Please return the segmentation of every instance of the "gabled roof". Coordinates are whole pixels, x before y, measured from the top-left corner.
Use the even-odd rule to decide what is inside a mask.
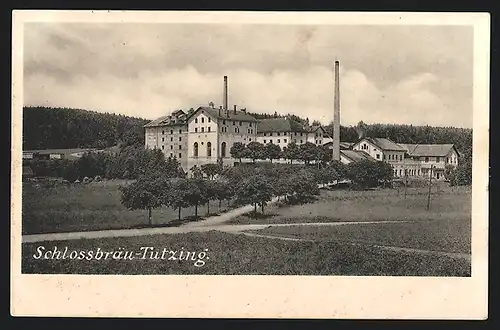
[[[97,148],[74,148],[70,149],[53,149],[33,150],[23,150],[23,153],[30,153],[43,155],[52,154],[65,154],[65,155],[84,152],[93,151],[97,151]]]
[[[183,110],[176,110],[170,115],[160,117],[144,125],[143,127],[150,127],[171,126],[181,126],[186,124],[186,119],[187,117],[186,112],[185,114]]]
[[[399,144],[405,148],[410,156],[426,156],[443,157],[447,156],[452,149],[458,152],[453,144]]]
[[[379,147],[380,149],[388,151],[406,151],[406,149],[394,142],[389,139],[385,138],[379,138],[363,137],[363,138],[359,140],[354,144],[357,144],[362,141],[366,140]]]
[[[273,118],[269,119],[263,119],[259,121],[257,132],[259,133],[276,132],[307,132],[307,130],[299,123],[289,118]]]
[[[340,149],[343,150],[347,150],[351,149],[351,148],[354,144],[355,143],[347,142],[340,142]],[[332,147],[333,143],[334,142],[330,141],[328,142],[323,144],[323,146]]]
[[[235,112],[234,110],[221,110],[216,108],[208,107],[200,107],[186,118],[188,119],[192,117],[199,112],[202,111],[210,116],[215,119],[232,120],[244,121],[249,122],[257,122],[257,119],[250,115],[245,111],[240,110]],[[220,116],[219,114],[220,111]]]
[[[340,153],[345,157],[355,162],[358,162],[364,160],[377,161],[367,153],[365,151],[359,150],[341,150]]]

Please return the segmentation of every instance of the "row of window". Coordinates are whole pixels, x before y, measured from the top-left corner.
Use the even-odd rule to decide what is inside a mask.
[[[384,159],[389,160],[394,160],[398,161],[397,160],[401,161],[403,160],[403,156],[401,153],[400,155],[394,154],[390,154],[388,155],[384,155]]]
[[[179,137],[178,140],[180,143],[182,141],[182,137]],[[163,136],[162,138],[162,142],[165,142],[165,138]],[[171,137],[170,140],[170,142],[173,142],[173,137]]]
[[[199,151],[199,147],[198,142],[195,142],[193,146],[193,155],[194,157],[198,157]],[[211,142],[207,142],[206,149],[207,153],[207,157],[211,157],[212,153],[212,147]],[[201,142],[202,145],[205,143]],[[223,157],[225,157],[224,155]]]
[[[179,130],[179,134],[182,134],[182,130],[180,128]],[[166,134],[165,133],[165,130],[162,130],[162,135]],[[170,130],[170,134],[173,134],[173,130]]]
[[[200,132],[203,133],[205,132],[205,127],[201,127],[201,131]],[[211,126],[207,127],[207,132],[211,132],[211,127],[209,127]],[[195,127],[195,133],[199,132],[198,130],[198,127]]]
[[[178,147],[179,150],[182,150],[182,146],[180,144]],[[163,145],[161,147],[163,151],[165,149],[165,145]],[[170,150],[173,150],[173,145],[170,145]]]
[[[202,117],[201,119],[201,123],[204,123],[204,119],[206,118]],[[211,118],[209,116],[208,120],[209,124],[211,122]],[[198,118],[195,118],[195,123],[198,123]]]
[[[267,140],[264,139],[263,142],[265,145],[267,142]],[[282,140],[278,139],[277,138],[277,143],[281,143],[280,141]],[[283,142],[286,143],[287,143],[287,139],[283,139]],[[269,143],[273,143],[273,140],[271,139],[270,138]],[[301,142],[302,144],[302,139]]]
[[[243,126],[242,125],[243,122],[239,121],[240,122],[232,121],[232,125],[234,126],[238,125],[236,124],[237,122],[239,126]],[[252,123],[250,121],[248,126],[251,127],[252,127]],[[223,125],[226,125],[226,120],[223,120]]]
[[[404,172],[408,175],[413,176],[420,175],[420,169],[408,169]],[[394,176],[399,176],[403,176],[403,171],[402,169],[396,170],[398,169],[394,169]],[[398,174],[399,172],[399,175]]]
[[[273,136],[273,132],[265,133],[267,132],[263,133],[263,136]],[[281,136],[279,135],[282,133],[278,132],[276,134],[277,136]],[[295,137],[296,136],[298,135],[297,132],[294,132]],[[283,136],[286,136],[286,133],[283,133]],[[300,133],[300,136],[303,136],[303,133]],[[321,136],[321,135],[322,134],[318,135]]]

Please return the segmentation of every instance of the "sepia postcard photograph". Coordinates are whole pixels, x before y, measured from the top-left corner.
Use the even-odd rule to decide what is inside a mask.
[[[489,15],[481,13],[175,12],[13,11],[12,199],[11,314],[46,316],[275,317],[299,318],[487,318],[489,99]],[[44,294],[53,303],[42,306],[29,298]]]

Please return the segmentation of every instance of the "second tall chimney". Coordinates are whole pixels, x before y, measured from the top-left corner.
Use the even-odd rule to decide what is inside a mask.
[[[228,109],[228,80],[227,76],[224,76],[224,83],[223,100],[223,107],[226,112]]]
[[[340,161],[340,108],[339,75],[339,61],[336,60],[334,66],[334,78],[335,82],[334,97],[334,108],[333,129],[333,161]]]

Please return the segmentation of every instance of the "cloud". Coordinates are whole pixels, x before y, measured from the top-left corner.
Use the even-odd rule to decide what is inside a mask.
[[[133,115],[152,119],[180,108],[187,109],[212,102],[222,105],[222,75],[229,76],[229,102],[254,112],[291,113],[328,123],[333,115],[333,77],[331,63],[335,55],[341,59],[341,120],[344,125],[355,124],[359,121],[472,127],[472,33],[462,27],[380,27],[256,26],[141,24],[102,24],[32,24],[25,31],[24,88],[25,104],[75,107]]]

